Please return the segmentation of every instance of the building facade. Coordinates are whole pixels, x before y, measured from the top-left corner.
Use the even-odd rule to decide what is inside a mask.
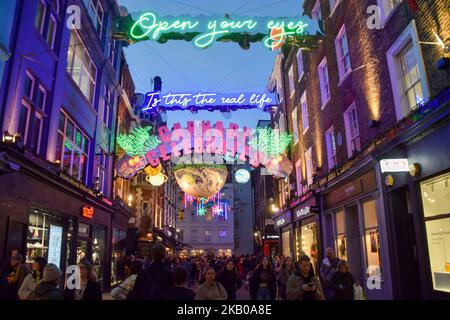
[[[283,49],[284,93],[290,131],[294,137],[290,156],[295,169],[291,176],[295,191],[289,195],[290,218],[286,207],[274,220],[280,224],[282,239],[290,242],[291,252],[307,254],[319,264],[327,247],[335,248],[338,257],[348,260],[353,274],[364,286],[365,293],[369,299],[448,297],[448,269],[445,261],[447,234],[444,229],[449,209],[444,205],[436,206],[430,189],[433,185],[439,198],[445,193],[446,171],[450,168],[445,150],[442,146],[443,137],[447,136],[448,89],[449,85],[448,60],[449,16],[445,1],[343,1],[311,0],[304,3],[305,13],[323,21],[326,36],[313,51],[302,51],[292,47]],[[412,175],[398,169],[401,164],[410,161]],[[374,6],[375,20],[367,12],[368,6]],[[427,160],[431,153],[437,159]],[[289,236],[285,235],[291,227],[293,231]],[[283,252],[288,252],[287,246],[283,245]]]
[[[111,246],[113,234],[113,225],[125,231],[128,222],[126,217],[120,226],[113,222],[116,215],[113,200],[113,157],[119,86],[122,43],[114,39],[111,29],[114,19],[120,15],[115,1],[54,1],[40,0],[36,1],[17,1],[11,40],[11,56],[6,65],[1,98],[3,142],[0,149],[14,169],[0,176],[1,235],[6,235],[1,244],[3,258],[7,259],[14,250],[22,252],[29,263],[35,256],[43,256],[63,269],[85,258],[91,260],[103,288],[107,290],[111,281]],[[67,26],[67,8],[75,4],[80,10],[80,25]]]

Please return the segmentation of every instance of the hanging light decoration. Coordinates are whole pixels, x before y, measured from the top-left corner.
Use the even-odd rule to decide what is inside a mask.
[[[159,173],[159,174],[152,176],[147,176],[146,179],[152,186],[158,187],[164,184],[168,179],[168,177],[162,173]]]
[[[207,198],[208,199],[219,192],[225,184],[228,172],[225,165],[185,165],[174,168],[174,174],[177,182],[180,188],[187,194],[197,199]]]
[[[235,179],[237,183],[243,184],[247,183],[250,179],[250,174],[248,170],[244,169],[240,169],[236,171],[235,175]]]
[[[146,174],[150,176],[154,176],[162,172],[162,167],[161,163],[156,167],[152,167],[151,165],[147,166],[144,170]]]

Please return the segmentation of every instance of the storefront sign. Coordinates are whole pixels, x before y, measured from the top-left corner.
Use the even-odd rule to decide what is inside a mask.
[[[262,237],[264,238],[262,239],[271,240],[278,240],[280,237],[277,235],[267,235]]]
[[[320,212],[320,208],[316,205],[316,198],[314,197],[310,197],[310,198],[306,200],[298,206],[292,209],[292,210],[294,214],[294,220],[298,220],[316,213]]]
[[[141,111],[156,112],[166,111],[189,110],[193,111],[206,110],[210,111],[217,110],[224,112],[240,110],[241,109],[258,109],[266,112],[270,111],[272,106],[278,105],[275,93],[237,93],[233,94],[215,93],[170,93],[162,94],[159,92],[150,92],[146,94]]]
[[[49,236],[48,260],[48,263],[52,263],[61,268],[60,263],[61,254],[62,238],[62,227],[53,225],[50,225]]]
[[[82,216],[88,219],[93,219],[94,213],[94,208],[89,206],[83,206],[82,211]]]
[[[295,212],[296,218],[301,218],[305,216],[307,216],[311,214],[310,207],[305,207],[301,209],[299,209]]]
[[[409,170],[409,164],[408,159],[384,159],[380,161],[381,171],[382,172],[408,172]]]
[[[288,211],[274,219],[275,224],[275,228],[280,228],[290,223],[291,221],[291,213],[292,212]]]
[[[196,48],[208,48],[216,41],[224,41],[240,35],[250,37],[255,37],[261,34],[264,36],[258,39],[264,38],[264,45],[269,48],[275,49],[284,43],[287,37],[301,36],[305,34],[308,24],[317,24],[317,22],[307,17],[295,17],[274,19],[269,17],[233,17],[205,16],[191,17],[187,16],[177,17],[158,17],[154,12],[146,12],[141,14],[135,23],[133,24],[129,33],[132,40],[136,41],[149,39],[163,43],[170,39],[177,39],[192,40]],[[188,38],[184,35],[193,35]],[[172,37],[174,33],[178,37]]]

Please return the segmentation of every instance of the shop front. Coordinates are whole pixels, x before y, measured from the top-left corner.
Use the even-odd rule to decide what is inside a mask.
[[[293,257],[293,228],[291,223],[292,221],[292,215],[290,210],[286,210],[279,214],[273,218],[275,230],[279,231],[281,250],[281,254],[284,256],[288,256]]]
[[[318,274],[322,253],[320,227],[320,210],[317,204],[316,198],[313,194],[309,194],[294,202],[291,205],[293,217],[293,225],[295,237],[295,253],[294,258],[297,262],[301,255],[307,255],[311,260],[315,273]]]
[[[390,219],[392,234],[391,245],[396,254],[392,259],[395,266],[395,293],[397,299],[450,299],[450,148],[443,146],[450,136],[450,88],[441,96],[431,101],[425,108],[430,109],[429,113],[419,122],[400,135],[395,143],[377,157],[380,162],[380,168],[382,176],[386,181],[384,187],[386,198],[387,215]],[[392,163],[398,163],[396,170],[392,169]]]
[[[350,268],[355,280],[359,280],[368,299],[392,299],[392,292],[387,240],[387,229],[385,224],[383,199],[380,193],[373,162],[369,161],[365,166],[355,169],[356,173],[364,172],[358,175],[344,177],[322,192],[322,199],[323,215],[322,219],[323,243],[323,253],[328,246],[334,248],[338,258],[348,261]]]

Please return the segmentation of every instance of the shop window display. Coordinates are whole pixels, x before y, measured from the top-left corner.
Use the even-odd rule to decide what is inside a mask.
[[[301,227],[301,237],[302,253],[310,257],[312,265],[313,265],[316,272],[318,268],[317,246],[317,230],[316,223],[311,223]]]
[[[425,223],[427,238],[430,263],[433,284],[433,288],[439,291],[450,292],[450,190],[450,173],[448,173],[425,181],[421,183],[421,193],[424,212]]]
[[[346,230],[345,225],[345,213],[344,209],[342,209],[335,213],[336,231],[336,237],[337,255],[339,258],[344,260],[348,260],[347,255],[346,235],[345,234]]]
[[[102,283],[104,275],[104,271],[105,249],[105,241],[106,235],[105,228],[95,226],[93,229],[92,252],[92,261],[94,268],[96,274],[100,283]]]
[[[284,256],[291,256],[290,243],[291,243],[290,238],[290,231],[286,231],[282,233],[282,251]]]
[[[364,218],[365,232],[365,241],[367,261],[368,270],[370,270],[370,274],[368,276],[374,275],[376,273],[381,275],[381,264],[380,243],[378,225],[376,210],[376,204],[375,200],[371,200],[363,203]]]

